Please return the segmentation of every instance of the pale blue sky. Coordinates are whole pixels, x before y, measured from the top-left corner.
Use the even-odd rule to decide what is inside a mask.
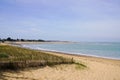
[[[55,40],[59,40],[78,41],[111,41],[111,42],[115,41],[120,42],[120,0],[0,0],[0,38],[6,38],[9,36],[13,38],[17,38],[34,39],[40,39]]]

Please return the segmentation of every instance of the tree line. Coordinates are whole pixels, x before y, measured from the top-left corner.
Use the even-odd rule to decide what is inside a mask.
[[[1,39],[0,37],[0,42],[11,41],[19,41],[23,42],[27,41],[32,42],[45,42],[45,40],[39,39],[38,40],[32,39],[13,39],[10,37],[9,37],[5,39]]]

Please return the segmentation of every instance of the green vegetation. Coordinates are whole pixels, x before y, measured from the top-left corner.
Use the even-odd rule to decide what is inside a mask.
[[[40,51],[27,49],[19,47],[12,46],[6,45],[0,45],[0,70],[9,69],[14,69],[12,70],[19,69],[29,67],[30,67],[46,66],[46,65],[50,66],[58,64],[70,64],[74,63],[73,59],[65,58],[63,58],[63,57],[50,54],[43,52]]]
[[[76,65],[76,69],[83,69],[87,67],[86,65],[79,63],[75,63]]]
[[[4,53],[0,53],[0,58],[8,58],[9,57],[8,54]]]

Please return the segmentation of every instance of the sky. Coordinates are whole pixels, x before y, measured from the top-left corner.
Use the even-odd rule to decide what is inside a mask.
[[[0,0],[0,38],[5,38],[9,37],[14,38],[35,39],[55,40],[70,41],[88,41],[97,42],[95,41],[104,42],[120,42],[120,0]]]

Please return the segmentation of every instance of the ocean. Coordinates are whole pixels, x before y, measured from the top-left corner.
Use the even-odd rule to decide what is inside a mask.
[[[101,57],[105,58],[118,59],[120,60],[120,42],[80,42],[78,43],[49,43],[33,44],[24,44],[21,46],[28,48],[40,50],[46,50],[51,51],[64,52],[68,54],[72,54],[85,55],[92,56]]]

